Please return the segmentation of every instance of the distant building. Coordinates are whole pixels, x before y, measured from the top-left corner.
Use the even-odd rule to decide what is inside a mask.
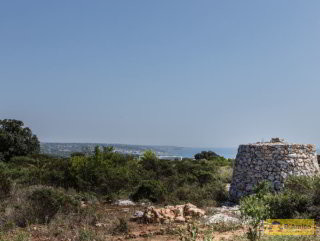
[[[158,159],[165,160],[182,160],[182,156],[158,156],[157,155]]]
[[[159,155],[156,157],[161,160],[181,160],[184,158],[181,156],[171,156],[167,155],[169,156]],[[141,159],[143,156],[144,155],[140,155],[139,158],[140,161]]]

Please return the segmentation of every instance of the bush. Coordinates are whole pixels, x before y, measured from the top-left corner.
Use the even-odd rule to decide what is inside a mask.
[[[201,197],[203,193],[201,189],[197,189],[197,187],[189,185],[185,185],[181,187],[180,187],[172,193],[171,198],[171,200],[174,200],[179,203],[184,202],[190,202],[195,204],[199,204],[198,202],[202,200]]]
[[[232,167],[228,166],[223,166],[219,168],[219,176],[222,182],[227,183],[231,183],[232,179],[233,170]]]
[[[288,219],[296,217],[301,213],[307,212],[308,211],[308,207],[311,205],[312,201],[307,195],[302,195],[288,191],[287,191],[283,193],[279,193],[272,195],[268,195],[264,196],[264,201],[270,208],[270,218],[279,219]]]
[[[264,220],[270,217],[270,208],[264,201],[260,196],[254,194],[241,199],[240,203],[240,207],[241,215],[245,218],[249,218],[249,228],[247,232],[247,238],[252,241],[254,241],[260,239],[261,235],[260,231],[259,231],[261,223],[261,220]]]
[[[318,202],[318,189],[320,181],[318,177],[291,177],[286,181],[284,191],[276,193],[272,192],[270,185],[266,182],[262,182],[258,186],[254,188],[255,194],[242,198],[240,202],[240,209],[243,216],[252,218],[251,225],[248,234],[248,238],[251,240],[259,239],[260,236],[258,230],[260,221],[267,218],[280,219],[315,217],[320,213],[320,208],[316,205]]]
[[[31,157],[27,156],[15,156],[10,159],[10,162],[16,165],[24,165],[22,166],[34,165],[38,163],[39,162],[35,159]]]
[[[268,181],[263,181],[254,186],[253,191],[253,193],[257,195],[258,198],[262,198],[265,194],[266,195],[270,193],[273,193],[273,190],[270,182]]]
[[[17,208],[15,215],[15,221],[17,225],[23,227],[27,225],[27,224],[38,223],[42,224],[49,223],[54,216],[59,212],[67,214],[68,213],[76,210],[80,203],[72,197],[67,195],[63,192],[49,187],[41,187],[41,186],[33,189],[24,194],[24,199]]]
[[[76,239],[76,241],[97,241],[99,240],[95,233],[89,230],[85,229],[81,229]]]
[[[72,152],[70,156],[72,157],[76,157],[76,156],[80,157],[84,157],[86,154],[82,152],[73,152],[73,154]]]
[[[314,177],[313,182],[314,182],[312,195],[313,203],[314,205],[319,206],[320,204],[320,177],[318,176],[316,177]]]
[[[8,176],[2,173],[0,173],[0,198],[4,198],[8,196],[9,195],[10,195],[12,188],[13,183],[12,183],[11,179],[7,177]]]
[[[208,200],[214,200],[219,203],[223,202],[228,200],[228,191],[227,191],[225,183],[222,183],[221,181],[217,181],[204,186],[203,190],[205,194],[203,197]]]
[[[314,188],[315,180],[313,177],[303,176],[290,176],[286,179],[284,187],[285,190],[289,190],[295,193],[300,194],[311,194]]]
[[[121,197],[130,196],[136,200],[147,199],[157,203],[170,201],[177,202],[184,202],[189,201],[194,203],[203,205],[208,204],[214,204],[227,199],[227,194],[224,183],[230,179],[231,173],[230,167],[222,167],[213,160],[194,160],[190,159],[178,160],[159,160],[153,152],[147,151],[141,160],[136,159],[132,156],[113,152],[112,148],[101,150],[95,147],[95,153],[84,155],[76,153],[69,158],[62,158],[40,154],[31,154],[27,156],[18,156],[11,158],[10,162],[6,164],[8,168],[6,174],[9,180],[13,180],[19,185],[44,185],[58,187],[62,187],[66,189],[72,188],[79,192],[91,192],[98,196],[103,196],[109,199],[115,199]],[[225,175],[218,173],[219,168],[228,168]],[[173,193],[177,193],[178,198],[174,197]]]
[[[6,165],[4,163],[0,163],[0,198],[5,198],[10,195],[12,189],[13,183],[8,174],[8,170]]]
[[[228,193],[225,186],[222,182],[215,182],[210,184],[200,187],[196,185],[185,185],[176,189],[168,198],[167,202],[168,201],[175,203],[183,203],[190,202],[198,206],[214,205],[214,206],[220,203],[228,200]]]
[[[151,181],[146,181],[142,182],[140,186],[138,188],[135,193],[133,193],[131,197],[134,201],[138,201],[142,199],[147,199],[153,202],[160,202],[165,200],[166,191],[162,183],[158,181],[154,180],[149,180]]]
[[[63,193],[51,188],[43,188],[33,191],[28,197],[30,202],[34,207],[37,220],[41,223],[49,222],[56,213],[60,210],[64,212],[68,212],[75,208],[78,203],[72,198],[68,196]]]

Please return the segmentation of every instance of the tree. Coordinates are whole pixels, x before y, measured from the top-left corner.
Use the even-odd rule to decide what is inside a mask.
[[[212,151],[203,151],[200,153],[195,154],[195,156],[194,156],[196,160],[199,160],[204,159],[209,160],[213,159],[217,157],[221,157],[219,155]]]
[[[104,146],[103,149],[103,153],[108,154],[108,153],[112,153],[114,151],[114,147],[112,146]]]
[[[16,156],[21,156],[31,154],[36,154],[40,152],[40,143],[36,135],[32,134],[31,128],[25,127],[23,121],[12,119],[5,119],[0,121],[0,159],[4,160],[9,161],[11,157]]]
[[[158,159],[155,153],[151,150],[146,150],[143,154],[142,158],[141,156],[142,166],[145,168],[143,169],[157,171],[157,161]]]

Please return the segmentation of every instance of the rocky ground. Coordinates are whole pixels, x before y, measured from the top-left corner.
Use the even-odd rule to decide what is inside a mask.
[[[0,233],[0,241],[101,241],[105,240],[116,241],[132,240],[137,241],[173,241],[177,240],[190,241],[220,241],[246,240],[246,234],[247,228],[240,216],[239,207],[230,203],[226,203],[220,207],[208,207],[200,209],[191,204],[187,204],[174,206],[152,206],[149,204],[141,204],[137,205],[129,201],[122,200],[113,204],[89,203],[82,203],[82,213],[72,216],[57,216],[51,223],[44,225],[32,225],[25,228],[8,228],[8,232]],[[262,241],[281,240],[306,240],[304,241],[319,240],[315,237],[309,237],[301,239],[274,239],[267,237]]]
[[[150,204],[141,204],[137,205],[127,200],[120,200],[112,205],[108,204],[97,204],[81,203],[83,215],[66,217],[64,216],[58,216],[48,224],[44,225],[32,225],[25,228],[13,228],[0,235],[0,240],[38,241],[73,241],[132,240],[140,241],[145,240],[157,240],[161,241],[178,240],[196,240],[191,238],[195,234],[198,240],[209,238],[208,240],[226,240],[230,239],[236,235],[243,235],[245,230],[241,223],[238,208],[237,206],[226,205],[218,208],[210,207],[211,208],[200,209],[191,204],[172,206],[150,206]]]

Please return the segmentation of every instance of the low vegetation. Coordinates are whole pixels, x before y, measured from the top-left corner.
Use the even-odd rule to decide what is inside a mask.
[[[314,219],[318,220],[320,213],[320,194],[319,190],[320,184],[320,177],[318,176],[313,177],[301,176],[291,176],[285,181],[284,189],[280,192],[275,192],[271,189],[271,185],[267,182],[263,182],[258,185],[255,190],[255,194],[242,198],[241,203],[241,211],[244,217],[250,218],[250,226],[247,234],[249,240],[256,240],[260,239],[261,234],[259,230],[261,227],[261,220],[272,219],[287,219],[298,218]]]
[[[61,236],[60,227],[78,224],[78,229],[73,235],[79,240],[98,240],[99,238],[92,227],[109,223],[108,232],[114,235],[124,235],[129,233],[128,217],[114,217],[113,221],[103,221],[97,205],[87,205],[85,209],[81,208],[81,203],[111,203],[117,199],[129,198],[137,202],[151,202],[155,204],[177,204],[189,202],[202,206],[207,205],[216,205],[227,199],[226,183],[230,181],[231,175],[231,160],[221,157],[212,152],[203,152],[196,155],[196,159],[170,160],[159,160],[153,151],[146,151],[141,158],[114,152],[112,147],[96,147],[93,153],[74,153],[68,158],[39,154],[39,141],[29,128],[23,126],[23,122],[14,120],[2,120],[0,124],[0,140],[1,144],[0,155],[0,212],[1,216],[0,225],[0,231],[5,232],[2,236],[9,240],[11,230],[17,227],[29,229],[33,225],[47,225],[48,230],[53,225],[52,233],[57,236]],[[23,232],[16,234],[15,239],[28,240],[29,236]],[[68,216],[69,223],[64,220]]]
[[[232,180],[232,160],[221,157],[212,152],[202,152],[197,154],[194,159],[172,160],[159,160],[153,151],[146,151],[141,158],[114,152],[112,147],[100,148],[98,145],[93,153],[74,153],[68,158],[39,154],[39,143],[35,135],[19,121],[11,120],[2,120],[0,126],[0,241],[32,241],[36,237],[49,237],[49,240],[73,240],[77,241],[94,240],[108,240],[115,236],[122,236],[128,239],[137,237],[130,231],[136,228],[128,221],[135,208],[116,210],[111,204],[117,199],[130,199],[139,203],[146,203],[150,202],[154,205],[179,204],[190,202],[199,206],[214,206],[228,200],[226,185]],[[249,219],[246,235],[240,232],[224,239],[225,240],[298,240],[317,240],[317,237],[265,237],[259,232],[261,221],[268,218],[320,218],[320,177],[289,177],[282,192],[274,192],[266,181],[256,187],[254,194],[243,198],[240,202],[242,216]],[[216,234],[232,233],[243,229],[243,225],[220,224],[206,226],[195,223],[177,226],[169,224],[156,231],[142,232],[141,237],[148,238],[153,235],[171,235],[181,240],[214,240]]]
[[[220,167],[214,160],[199,160],[185,159],[181,161],[158,160],[154,154],[148,151],[141,160],[139,160],[129,155],[120,154],[107,149],[101,150],[97,147],[94,154],[90,155],[74,155],[69,158],[64,158],[52,157],[44,155],[34,154],[27,156],[17,156],[10,159],[9,161],[1,163],[0,180],[0,196],[5,197],[9,193],[13,183],[20,186],[41,185],[71,189],[81,192],[91,193],[108,201],[112,201],[118,198],[130,198],[135,201],[146,200],[156,203],[179,203],[192,202],[199,205],[203,205],[208,204],[213,205],[218,203],[227,199],[226,183],[230,178],[229,173],[223,172],[222,176],[218,171]]]

